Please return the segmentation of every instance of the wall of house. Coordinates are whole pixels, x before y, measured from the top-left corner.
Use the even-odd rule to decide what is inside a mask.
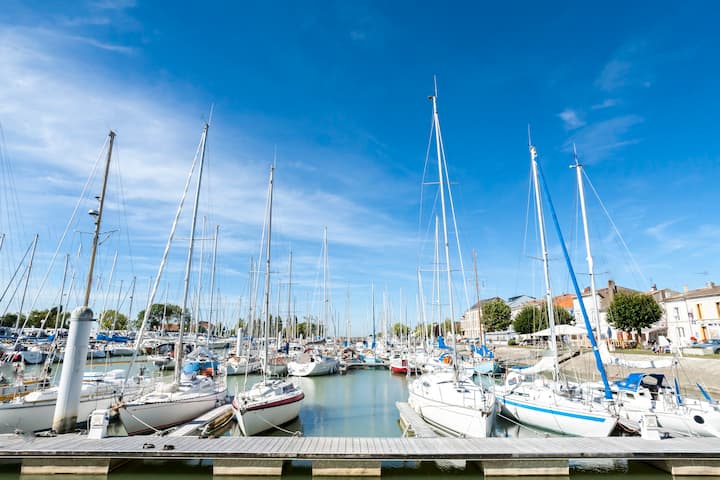
[[[691,336],[700,342],[713,338],[720,338],[720,293],[698,298],[690,298],[686,295],[665,300],[661,305],[664,310],[668,328],[668,339],[677,345],[683,346],[691,343]]]

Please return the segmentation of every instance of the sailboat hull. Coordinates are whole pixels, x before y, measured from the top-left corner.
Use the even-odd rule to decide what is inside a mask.
[[[244,436],[251,436],[284,424],[298,417],[304,395],[302,391],[297,391],[294,395],[288,396],[273,397],[243,404],[238,404],[237,400],[233,400],[233,406],[238,424]]]
[[[142,397],[136,401],[120,405],[116,407],[123,425],[129,435],[142,434],[164,429],[190,421],[221,404],[225,402],[227,392],[226,388],[220,388],[209,391],[186,393],[185,392],[173,393],[154,392]]]
[[[572,401],[555,392],[552,388],[527,388],[522,385],[505,394],[500,393],[496,390],[498,401],[501,405],[504,414],[523,424],[566,435],[588,437],[608,437],[617,424],[617,417],[612,415],[601,406],[583,402]]]
[[[426,374],[415,380],[409,385],[409,403],[424,419],[436,429],[446,434],[459,437],[478,438],[483,438],[491,436],[496,416],[496,402],[492,392],[487,391],[467,380],[456,380],[453,371],[434,374]]]

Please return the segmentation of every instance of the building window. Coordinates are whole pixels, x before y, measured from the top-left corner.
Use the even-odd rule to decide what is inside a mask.
[[[703,319],[702,312],[701,304],[697,304],[696,307],[697,307],[698,319],[701,320]]]
[[[677,322],[681,321],[680,320],[679,309],[678,307],[674,307],[674,317]]]
[[[719,318],[720,320],[720,302],[716,302],[716,310],[717,318]]]

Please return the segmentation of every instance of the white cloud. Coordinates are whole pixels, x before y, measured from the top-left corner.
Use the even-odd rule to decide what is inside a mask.
[[[127,54],[133,49],[45,29],[13,28],[0,25],[0,119],[4,126],[8,161],[16,163],[18,193],[25,208],[24,221],[30,226],[44,225],[50,233],[43,236],[41,247],[47,252],[52,251],[94,162],[102,155],[100,149],[110,128],[118,132],[110,187],[115,195],[108,201],[107,229],[123,228],[112,240],[121,249],[131,245],[137,275],[143,279],[155,273],[202,128],[198,113],[206,107],[177,100],[170,85],[150,82],[139,86],[122,82],[77,52],[78,44],[89,45],[107,55]],[[303,247],[313,250],[319,245],[323,225],[327,225],[331,242],[338,251],[348,247],[356,250],[337,260],[357,269],[370,268],[368,262],[349,260],[358,257],[373,258],[379,249],[408,250],[411,235],[404,234],[402,225],[384,213],[342,194],[343,186],[324,186],[316,181],[311,188],[297,181],[307,172],[297,165],[313,165],[313,147],[306,144],[298,148],[304,156],[286,159],[280,157],[274,222],[279,241],[294,245],[300,259]],[[223,253],[229,263],[222,271],[229,275],[245,275],[246,258],[257,253],[265,203],[269,157],[257,152],[272,152],[272,146],[256,143],[225,121],[221,106],[210,129],[208,145],[208,169],[204,180],[208,194],[202,198],[209,225],[221,224]],[[91,230],[85,214],[95,200],[86,201],[71,232]],[[366,169],[362,173],[342,172],[361,189]],[[130,264],[124,261],[115,278],[128,277]],[[226,287],[236,294],[240,283],[236,278]],[[119,199],[118,172],[122,178],[124,197]],[[344,154],[325,150],[321,154],[338,158]],[[75,269],[82,273],[86,266],[79,264]],[[87,237],[81,238],[87,253]],[[82,235],[71,233],[76,242]],[[96,185],[91,194],[100,192]],[[188,233],[179,231],[179,238]]]
[[[620,99],[611,98],[610,99],[606,99],[602,102],[591,106],[591,109],[596,110],[600,110],[613,107],[616,106],[620,104]]]
[[[557,115],[564,123],[564,127],[568,130],[572,130],[576,129],[585,125],[587,123],[581,119],[577,111],[570,109],[565,109]]]
[[[630,130],[635,126],[643,122],[643,118],[637,115],[629,114],[590,124],[579,130],[564,145],[565,151],[570,151],[575,142],[579,156],[587,163],[592,163],[603,159],[622,147],[638,143],[641,139],[628,137]]]

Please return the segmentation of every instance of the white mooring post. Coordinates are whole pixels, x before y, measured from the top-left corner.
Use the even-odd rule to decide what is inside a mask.
[[[53,419],[52,428],[57,433],[69,433],[74,431],[77,424],[82,382],[88,347],[90,330],[93,320],[93,312],[88,306],[74,308],[71,315],[68,340],[66,345],[56,407]]]

